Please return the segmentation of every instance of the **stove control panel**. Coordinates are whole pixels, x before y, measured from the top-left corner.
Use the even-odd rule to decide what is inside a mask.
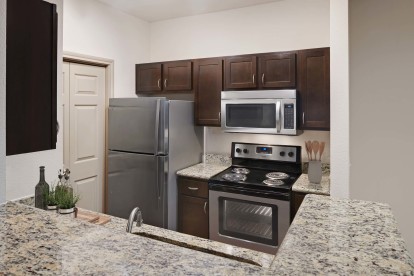
[[[232,157],[237,158],[254,159],[269,160],[273,161],[296,162],[300,162],[301,158],[301,147],[297,146],[271,145],[266,145],[243,143],[232,143]]]

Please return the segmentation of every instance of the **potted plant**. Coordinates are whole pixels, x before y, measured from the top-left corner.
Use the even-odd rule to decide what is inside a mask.
[[[58,207],[58,202],[56,197],[56,193],[55,186],[52,185],[50,190],[46,195],[46,199],[47,205],[46,209],[49,211],[57,211]]]
[[[55,190],[55,197],[57,201],[58,207],[58,213],[61,214],[65,215],[69,215],[72,217],[76,217],[77,210],[76,208],[76,204],[79,200],[80,199],[79,195],[73,193],[73,189],[64,185],[58,185]]]

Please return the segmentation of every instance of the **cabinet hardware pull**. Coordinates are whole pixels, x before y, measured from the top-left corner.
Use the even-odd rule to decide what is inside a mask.
[[[302,123],[304,126],[305,122],[305,112],[303,112],[302,119]]]
[[[164,82],[164,86],[166,89],[167,85],[167,79],[165,79]]]
[[[255,74],[253,74],[252,79],[254,85],[255,83]]]
[[[264,81],[265,75],[263,72],[262,77],[262,83],[264,86]]]
[[[195,191],[196,191],[200,189],[197,187],[186,187],[190,190]]]
[[[219,119],[220,124],[221,122],[221,112],[218,113]]]
[[[204,213],[207,214],[206,210],[207,204],[207,202],[205,202],[204,205]]]
[[[162,88],[160,86],[161,79],[158,79],[157,85],[158,83],[158,88]]]

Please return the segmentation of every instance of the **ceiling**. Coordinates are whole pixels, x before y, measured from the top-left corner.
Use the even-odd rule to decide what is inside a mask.
[[[209,13],[245,7],[280,1],[282,0],[99,0],[99,1],[137,17],[146,21],[151,22],[174,18]]]

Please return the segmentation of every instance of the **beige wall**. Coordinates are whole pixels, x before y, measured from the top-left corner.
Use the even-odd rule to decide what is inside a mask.
[[[155,22],[151,24],[151,61],[159,61],[194,58],[278,51],[323,47],[329,46],[329,0],[289,0],[219,12]]]
[[[98,1],[92,0],[64,0],[64,31],[63,50],[80,54],[95,56],[114,60],[114,97],[135,97],[135,64],[149,61],[150,54],[149,47],[150,44],[149,23],[115,9]]]
[[[331,94],[330,98],[331,108],[331,160],[331,196],[349,198],[349,180],[350,168],[349,145],[349,39],[348,34],[349,30],[348,23],[348,0],[331,0],[330,3],[330,60]]]
[[[390,204],[410,251],[414,256],[414,221],[413,217],[414,203],[413,197],[414,193],[413,168],[412,160],[414,153],[413,105],[414,101],[413,79],[414,75],[414,0],[385,1],[371,0],[350,0],[349,18],[350,22],[350,156],[351,160],[350,189],[350,194],[352,198],[383,202]]]
[[[4,202],[6,198],[6,172],[5,143],[5,127],[6,121],[5,117],[6,113],[5,109],[6,107],[6,86],[5,82],[6,74],[6,0],[0,0],[0,203]]]
[[[329,11],[330,5],[329,0],[290,0],[232,10],[201,15],[186,17],[151,23],[151,61],[159,61],[255,53],[323,47],[329,46]],[[307,131],[299,137],[287,136],[223,133],[220,128],[206,128],[205,151],[209,153],[229,153],[231,141],[279,144],[304,145],[304,140],[315,139],[327,142],[326,151],[324,161],[329,161],[330,132]],[[302,156],[307,160],[305,151]]]

